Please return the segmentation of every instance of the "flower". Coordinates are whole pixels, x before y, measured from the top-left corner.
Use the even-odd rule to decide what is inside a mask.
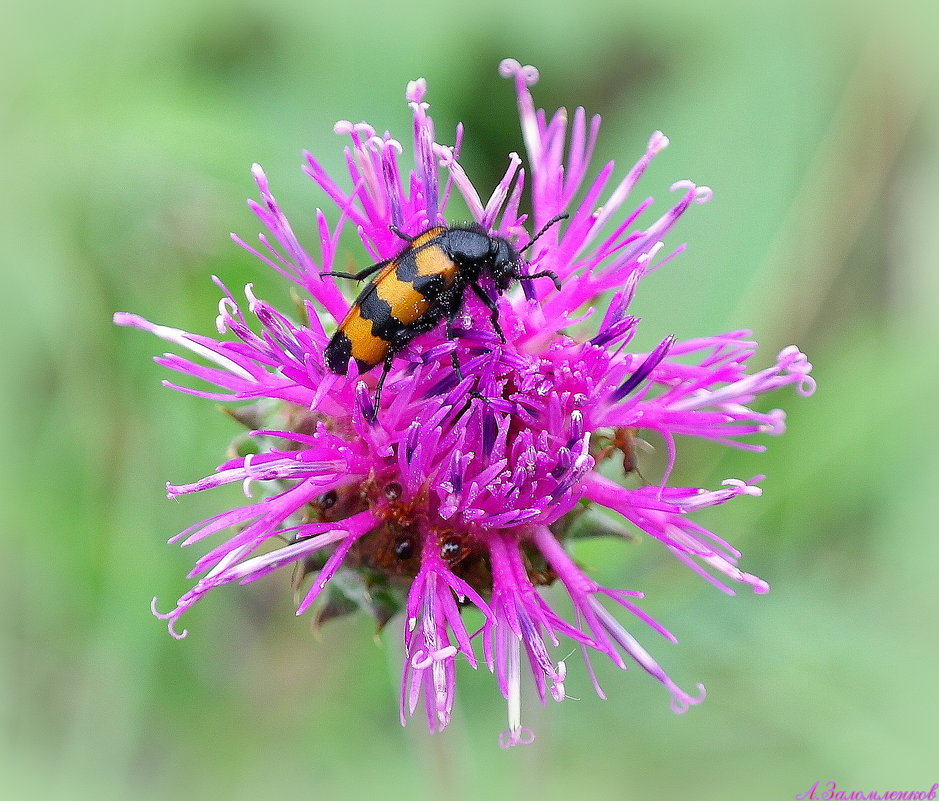
[[[334,224],[318,209],[319,259],[304,250],[275,200],[261,167],[252,168],[262,201],[249,204],[267,231],[256,246],[234,240],[306,293],[299,320],[292,320],[246,288],[246,308],[221,282],[217,338],[191,334],[120,312],[114,322],[147,330],[198,358],[165,355],[155,361],[213,389],[168,385],[210,400],[247,402],[231,414],[248,428],[233,457],[200,481],[168,487],[170,498],[240,481],[250,502],[194,525],[171,539],[187,546],[232,529],[230,536],[199,559],[190,575],[198,580],[163,617],[176,637],[179,617],[214,587],[233,582],[246,583],[293,564],[299,615],[315,604],[319,621],[365,607],[381,626],[400,610],[405,614],[401,722],[423,705],[432,732],[446,727],[453,707],[459,657],[476,668],[479,649],[509,706],[503,747],[532,740],[521,719],[521,671],[526,659],[541,700],[565,698],[566,663],[551,654],[565,637],[579,647],[596,691],[603,696],[589,660],[601,653],[622,669],[635,662],[668,690],[676,713],[704,699],[703,686],[691,694],[677,686],[621,621],[624,614],[670,640],[675,638],[637,606],[640,592],[599,586],[571,557],[564,545],[593,529],[582,524],[589,506],[605,507],[661,543],[683,563],[729,594],[736,582],[765,593],[766,582],[738,568],[739,551],[690,519],[692,512],[760,491],[753,481],[728,480],[718,489],[667,486],[681,435],[756,450],[748,435],[783,432],[783,411],[759,412],[749,406],[758,395],[792,383],[803,396],[814,390],[807,358],[795,346],[784,349],[770,368],[748,373],[747,364],[757,347],[743,330],[683,341],[668,335],[648,353],[628,350],[640,320],[627,311],[641,279],[677,254],[661,255],[663,239],[687,209],[710,198],[710,190],[685,181],[674,184],[675,205],[643,227],[638,222],[652,201],[626,206],[635,183],[669,140],[656,131],[637,164],[615,184],[613,163],[587,177],[601,121],[577,108],[570,126],[563,108],[549,118],[530,97],[538,72],[506,59],[499,70],[515,82],[529,173],[513,152],[501,181],[484,201],[459,162],[461,126],[452,147],[437,143],[422,80],[408,84],[406,96],[413,111],[413,170],[401,171],[402,144],[364,123],[339,122],[334,129],[351,140],[345,152],[351,182],[344,188],[308,153],[304,170],[339,209]],[[496,335],[486,303],[468,291],[453,340],[441,325],[411,341],[390,366],[380,408],[372,408],[377,371],[336,375],[323,364],[331,332],[351,306],[331,272],[345,226],[353,226],[372,262],[394,258],[403,250],[396,230],[412,235],[451,221],[445,211],[454,191],[462,196],[474,220],[492,234],[520,244],[557,214],[570,216],[540,236],[523,269],[554,272],[562,282],[523,281],[509,294],[492,293],[506,342]],[[612,481],[597,469],[602,462],[622,458],[623,472],[635,472],[640,432],[654,432],[666,445],[669,466],[658,483]],[[589,339],[564,333],[597,313],[588,305],[609,292],[613,295]],[[562,584],[574,609],[570,620],[551,607],[539,587]],[[527,176],[533,220],[519,211]],[[468,627],[466,606],[478,610],[479,627]]]

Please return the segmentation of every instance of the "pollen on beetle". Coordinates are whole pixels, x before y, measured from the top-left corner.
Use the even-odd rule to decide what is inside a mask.
[[[792,345],[761,369],[748,368],[758,348],[745,330],[681,340],[669,331],[649,331],[655,346],[646,351],[631,346],[641,320],[628,311],[644,277],[684,250],[666,243],[683,214],[710,199],[711,189],[684,180],[671,185],[672,199],[653,214],[650,201],[629,200],[650,163],[670,142],[654,131],[636,162],[617,179],[613,165],[589,172],[601,120],[578,107],[571,115],[537,109],[530,91],[538,71],[507,58],[498,70],[514,83],[527,159],[509,153],[504,175],[491,191],[476,187],[460,163],[462,125],[451,144],[437,142],[424,79],[408,82],[405,97],[413,115],[410,148],[366,123],[337,122],[333,131],[346,138],[347,180],[334,178],[308,153],[303,169],[335,209],[312,214],[320,242],[318,258],[303,250],[258,164],[252,168],[260,199],[248,203],[265,230],[256,247],[233,235],[236,242],[299,289],[302,299],[294,318],[256,296],[249,284],[242,304],[221,281],[216,337],[193,334],[118,312],[115,323],[148,331],[196,357],[159,356],[158,364],[213,388],[172,387],[215,401],[233,402],[232,420],[243,428],[229,458],[210,476],[166,488],[172,497],[241,482],[248,502],[197,523],[172,538],[187,546],[215,540],[194,563],[195,584],[166,613],[152,608],[177,638],[180,617],[214,588],[290,568],[298,615],[310,611],[318,625],[360,609],[374,618],[378,629],[400,616],[404,651],[399,710],[402,724],[422,707],[431,732],[446,728],[454,708],[459,662],[488,669],[506,703],[507,727],[498,740],[505,747],[531,742],[535,735],[524,724],[523,673],[529,673],[539,700],[562,701],[589,683],[604,697],[589,660],[603,657],[622,669],[638,664],[664,691],[678,713],[704,700],[704,688],[682,689],[642,641],[676,638],[641,608],[641,592],[599,585],[569,553],[571,542],[590,536],[655,539],[676,559],[727,594],[742,586],[764,594],[767,582],[739,568],[741,553],[693,519],[695,512],[744,497],[759,498],[758,479],[729,478],[713,489],[671,484],[672,467],[683,457],[677,435],[754,451],[764,449],[756,435],[783,433],[785,413],[753,408],[756,397],[791,384],[804,396],[815,390],[808,359]],[[554,609],[541,589],[559,587],[574,606],[569,617]],[[447,207],[454,192],[462,197],[474,220],[451,219]],[[347,225],[360,237],[354,252],[338,244]],[[581,650],[586,666],[567,665],[572,648]],[[652,447],[661,449],[666,468],[647,458]],[[349,276],[367,282],[347,296]],[[353,258],[362,274],[344,272]]]

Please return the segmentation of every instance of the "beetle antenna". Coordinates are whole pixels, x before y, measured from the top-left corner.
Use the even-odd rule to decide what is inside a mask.
[[[569,214],[565,213],[561,213],[550,219],[538,232],[530,241],[530,242],[518,252],[523,253],[531,248],[540,237],[544,234],[554,225],[560,221],[568,218]]]

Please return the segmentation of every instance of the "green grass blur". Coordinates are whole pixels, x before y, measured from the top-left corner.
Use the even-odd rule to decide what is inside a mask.
[[[4,383],[0,585],[0,798],[74,800],[480,798],[789,800],[819,782],[865,791],[927,788],[939,778],[938,532],[935,519],[939,318],[939,116],[933,4],[875,5],[615,2],[602,0],[548,7],[533,0],[456,6],[175,0],[163,3],[32,3],[7,12],[0,64],[0,122]],[[463,163],[482,188],[502,172],[507,151],[521,149],[511,87],[495,70],[506,55],[541,68],[535,99],[544,108],[582,105],[604,116],[598,157],[628,169],[655,128],[672,138],[639,187],[665,204],[670,182],[687,177],[713,187],[716,198],[684,219],[672,244],[688,241],[689,251],[644,283],[636,304],[647,342],[749,326],[764,345],[757,368],[792,341],[808,351],[820,389],[810,400],[785,390],[763,404],[789,410],[789,432],[760,455],[689,446],[677,479],[714,487],[723,478],[767,474],[763,499],[743,499],[701,518],[745,552],[743,567],[772,583],[771,595],[728,598],[686,571],[654,543],[612,544],[577,554],[608,583],[649,591],[647,609],[679,636],[679,646],[643,639],[683,686],[705,683],[710,699],[683,717],[670,713],[665,692],[639,670],[599,669],[608,700],[596,699],[576,655],[570,659],[569,701],[526,715],[539,737],[528,749],[498,750],[505,708],[491,675],[463,670],[454,722],[445,734],[431,738],[419,718],[403,730],[397,722],[398,650],[394,626],[377,642],[364,618],[335,623],[311,637],[308,619],[293,617],[287,576],[218,591],[187,617],[190,637],[177,643],[148,611],[153,594],[167,607],[185,588],[194,553],[165,545],[170,534],[233,503],[236,489],[167,502],[162,482],[195,480],[213,469],[235,427],[209,403],[161,389],[160,341],[110,323],[121,309],[188,330],[212,333],[217,297],[211,274],[287,307],[289,289],[228,240],[229,230],[253,239],[251,162],[262,163],[301,236],[313,244],[313,209],[328,202],[298,170],[304,147],[338,170],[342,164],[335,119],[365,120],[407,139],[406,81],[424,75],[442,141],[461,119],[467,126]]]

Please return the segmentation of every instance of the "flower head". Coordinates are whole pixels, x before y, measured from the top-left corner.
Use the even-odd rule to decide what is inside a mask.
[[[761,491],[752,483],[729,478],[719,490],[668,486],[679,434],[757,451],[751,434],[783,432],[784,414],[750,408],[757,395],[791,383],[804,395],[814,389],[806,356],[789,346],[767,370],[747,372],[756,347],[744,330],[684,341],[666,335],[649,353],[629,350],[639,319],[628,312],[641,279],[678,253],[663,254],[663,239],[686,210],[709,199],[711,190],[683,181],[672,185],[676,200],[666,212],[640,224],[652,201],[627,206],[633,187],[668,138],[655,132],[640,160],[617,182],[612,163],[590,176],[588,169],[601,121],[578,108],[569,124],[567,113],[536,110],[528,88],[538,79],[536,70],[507,59],[499,69],[515,82],[529,169],[512,153],[502,179],[485,200],[459,163],[460,127],[452,147],[437,143],[421,79],[408,85],[406,95],[413,112],[413,169],[403,172],[404,146],[364,123],[339,122],[334,130],[347,138],[348,183],[336,182],[309,153],[303,168],[339,210],[333,216],[317,210],[318,258],[303,250],[259,166],[253,168],[261,199],[250,206],[266,229],[256,246],[234,240],[306,293],[299,321],[290,319],[246,288],[244,305],[222,284],[216,338],[186,333],[121,312],[114,321],[149,331],[196,356],[164,355],[157,363],[213,388],[170,387],[214,400],[243,402],[232,414],[249,429],[233,457],[200,481],[167,487],[171,497],[240,481],[250,501],[193,526],[173,538],[186,545],[231,532],[194,564],[195,584],[164,617],[176,637],[181,615],[217,585],[248,582],[292,564],[299,615],[314,605],[320,621],[364,606],[382,625],[399,611],[405,614],[401,722],[423,705],[431,731],[446,727],[454,701],[458,660],[486,663],[508,703],[509,726],[501,741],[507,747],[533,738],[521,721],[521,672],[526,660],[541,700],[565,698],[566,664],[555,655],[563,637],[579,647],[598,693],[589,658],[601,654],[623,669],[635,662],[666,688],[678,713],[703,700],[703,687],[689,693],[676,685],[629,630],[646,627],[671,640],[673,636],[638,607],[639,592],[600,586],[572,559],[564,545],[587,530],[580,518],[591,505],[605,507],[660,542],[684,563],[728,594],[737,583],[765,593],[766,582],[738,568],[739,552],[691,519],[694,511]],[[351,306],[333,272],[342,231],[351,225],[372,263],[402,259],[406,238],[456,222],[447,216],[448,199],[458,192],[482,230],[523,252],[532,235],[559,214],[568,219],[546,229],[518,266],[522,276],[510,290],[487,279],[461,295],[451,318],[420,332],[392,351],[379,407],[374,389],[381,373],[350,359],[346,373],[331,371],[323,353]],[[644,432],[654,432],[666,445],[669,467],[659,482],[634,481],[630,488],[599,473],[598,465],[609,460],[633,474]],[[539,587],[562,584],[574,608],[569,619],[548,604]],[[567,333],[584,320],[594,321],[592,337]],[[518,210],[527,184],[533,216],[529,219]],[[555,274],[561,282],[524,279],[542,271]],[[478,627],[468,627],[467,606],[478,609]],[[610,295],[602,315],[589,305]]]

